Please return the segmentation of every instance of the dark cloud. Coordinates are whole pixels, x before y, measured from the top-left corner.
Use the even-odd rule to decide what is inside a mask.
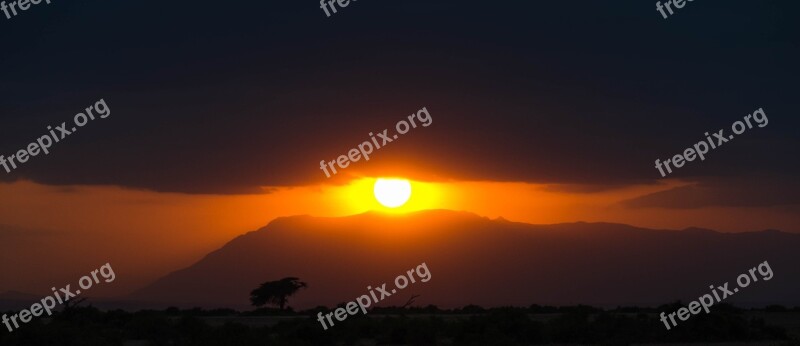
[[[106,2],[90,0],[40,5],[11,20],[0,20],[2,51],[0,154],[10,155],[99,99],[104,97],[113,113],[108,118],[95,120],[53,147],[50,156],[37,156],[10,175],[0,171],[0,180],[29,179],[48,184],[111,184],[134,188],[193,193],[264,193],[260,186],[291,186],[326,181],[318,161],[332,159],[424,106],[435,119],[430,127],[415,130],[348,169],[373,174],[405,172],[424,179],[465,179],[601,186],[652,183],[660,179],[653,160],[668,158],[703,138],[703,132],[724,128],[761,106],[769,114],[769,126],[751,131],[673,174],[677,177],[693,179],[722,175],[798,174],[798,147],[798,83],[797,4],[747,1],[692,4],[665,21],[650,3],[612,2],[518,2],[424,1],[355,2],[328,19],[315,2]]]
[[[800,189],[794,179],[770,177],[751,177],[744,179],[707,179],[707,181],[654,193],[624,201],[623,205],[630,207],[651,207],[675,209],[691,209],[709,207],[770,207],[786,205],[800,205]]]

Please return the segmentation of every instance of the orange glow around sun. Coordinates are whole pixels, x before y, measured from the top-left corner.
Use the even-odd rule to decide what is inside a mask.
[[[401,213],[429,209],[442,209],[440,188],[437,184],[414,181],[401,178],[361,178],[354,181],[338,191],[341,200],[345,200],[351,209],[363,211],[375,210],[392,213]]]

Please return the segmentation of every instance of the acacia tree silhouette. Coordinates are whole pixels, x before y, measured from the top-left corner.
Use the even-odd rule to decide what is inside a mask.
[[[288,298],[296,293],[302,288],[306,288],[307,284],[294,277],[288,277],[277,281],[270,281],[262,283],[259,287],[252,291],[250,299],[253,306],[260,307],[268,304],[277,305],[282,310],[284,310],[288,300]]]

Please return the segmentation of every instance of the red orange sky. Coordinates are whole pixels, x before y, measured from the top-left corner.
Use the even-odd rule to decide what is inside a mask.
[[[13,279],[0,281],[0,290],[40,291],[53,285],[53,280],[71,280],[83,270],[111,261],[118,272],[118,284],[110,287],[113,291],[94,293],[101,295],[124,293],[167,273],[189,265],[236,236],[262,227],[275,218],[288,215],[343,216],[374,210],[386,210],[372,197],[373,178],[363,178],[346,185],[319,185],[300,187],[264,189],[270,193],[246,195],[194,195],[133,190],[110,186],[90,186],[52,187],[24,181],[0,185],[0,217],[6,242],[0,245],[0,277]],[[637,208],[624,205],[624,201],[687,184],[679,181],[667,181],[663,184],[634,186],[597,192],[571,192],[567,186],[488,182],[412,182],[413,193],[408,203],[394,212],[434,209],[461,210],[492,218],[502,217],[514,221],[543,224],[582,221],[623,223],[652,228],[681,229],[694,226],[729,232],[761,230],[769,228],[796,231],[800,222],[800,215],[795,208],[749,208],[715,207],[685,209]]]

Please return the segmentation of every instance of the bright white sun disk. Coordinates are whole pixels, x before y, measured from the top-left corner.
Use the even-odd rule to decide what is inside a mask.
[[[386,207],[393,208],[401,206],[407,202],[411,194],[411,185],[408,180],[400,179],[392,179],[378,178],[374,186],[374,194],[379,203]]]

